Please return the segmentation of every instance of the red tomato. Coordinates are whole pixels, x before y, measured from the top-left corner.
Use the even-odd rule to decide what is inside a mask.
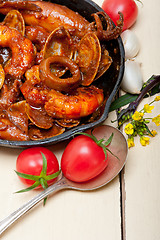
[[[87,181],[95,177],[99,174],[107,167],[108,163],[108,156],[105,160],[105,155],[103,150],[102,147],[98,146],[96,142],[91,139],[90,137],[82,135],[80,135],[71,140],[71,142],[67,145],[66,149],[65,149],[61,159],[61,169],[65,177],[73,181],[78,182],[82,182]]]
[[[119,11],[123,13],[124,18],[124,22],[123,31],[131,27],[135,22],[137,18],[138,14],[138,8],[134,0],[104,0],[103,5],[102,3],[102,8],[109,16],[113,21],[116,25],[116,21],[119,19],[119,15],[118,13]]]
[[[59,171],[59,165],[58,161],[56,157],[51,151],[46,148],[42,147],[32,147],[34,148],[29,148],[22,151],[17,158],[16,167],[17,172],[33,175],[39,176],[42,170],[43,164],[43,160],[41,152],[45,155],[47,162],[47,168],[46,175],[50,175],[58,171]],[[21,181],[27,185],[31,186],[34,182],[35,181],[27,179],[20,177],[19,177]],[[52,184],[55,180],[55,177],[54,179],[47,181],[48,185]]]

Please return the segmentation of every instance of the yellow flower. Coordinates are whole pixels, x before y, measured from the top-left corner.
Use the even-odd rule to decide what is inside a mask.
[[[153,130],[151,131],[152,135],[150,133],[149,136],[154,137],[158,134],[157,133],[155,130]]]
[[[130,147],[134,147],[135,146],[134,142],[134,138],[128,138],[127,141],[129,149]]]
[[[140,142],[142,146],[145,146],[149,144],[149,139],[151,138],[143,136],[140,138]]]
[[[145,113],[141,113],[137,111],[136,110],[132,117],[133,120],[137,121],[142,120],[142,118],[144,114]]]
[[[125,127],[125,129],[124,130],[126,134],[131,135],[132,135],[134,131],[133,126],[131,123],[128,123]]]
[[[160,113],[159,115],[153,118],[152,121],[153,122],[158,126],[160,125]]]
[[[148,105],[150,104],[145,104],[144,107],[144,111],[147,113],[151,113],[151,110],[155,107],[153,106]]]
[[[154,100],[155,101],[160,101],[160,96],[156,96]]]

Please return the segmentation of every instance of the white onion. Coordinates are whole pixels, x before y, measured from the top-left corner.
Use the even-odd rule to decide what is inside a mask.
[[[123,78],[121,84],[121,88],[126,92],[133,94],[139,94],[143,84],[142,74],[141,71],[140,64],[136,62],[131,60],[127,60],[125,63],[125,69]]]
[[[124,47],[125,51],[125,55],[126,59],[130,59],[135,57],[138,53],[140,49],[140,44],[138,39],[134,32],[128,29],[124,31],[121,35],[122,40]]]

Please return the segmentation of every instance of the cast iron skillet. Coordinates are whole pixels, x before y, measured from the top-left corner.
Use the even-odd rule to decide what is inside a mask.
[[[118,39],[109,41],[105,43],[106,47],[108,51],[113,60],[113,62],[110,67],[108,71],[101,77],[93,83],[98,87],[104,89],[105,98],[105,102],[103,107],[98,115],[93,122],[88,121],[90,118],[84,118],[79,126],[66,130],[63,134],[42,140],[32,141],[16,141],[0,140],[0,146],[13,147],[17,147],[17,148],[21,147],[40,146],[45,145],[43,146],[54,144],[59,142],[70,138],[77,132],[81,132],[100,124],[108,117],[109,109],[110,105],[120,86],[124,71],[124,50],[121,38],[119,37]],[[89,21],[93,21],[91,14],[99,11],[103,11],[97,4],[90,0],[53,0],[50,1],[61,5],[65,5],[74,11],[78,12]]]

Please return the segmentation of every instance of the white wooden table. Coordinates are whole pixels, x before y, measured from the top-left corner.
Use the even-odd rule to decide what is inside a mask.
[[[126,240],[160,240],[160,189],[159,185],[160,175],[160,128],[153,126],[157,131],[159,135],[152,139],[150,145],[146,147],[141,146],[138,139],[135,141],[136,146],[129,151],[126,165],[120,176],[117,177],[105,187],[97,191],[89,192],[81,192],[69,190],[62,191],[49,198],[45,207],[41,203],[6,231],[1,238],[6,240],[21,239],[26,240],[31,239],[64,240]],[[143,8],[140,4],[139,15],[136,24],[132,27],[140,41],[141,49],[137,59],[141,64],[144,82],[153,74],[160,74],[160,19],[159,15],[160,5],[160,0],[143,0]],[[17,177],[14,171],[17,156],[23,150],[0,147],[0,181],[1,185],[0,202],[0,220],[2,219],[37,194],[36,191],[20,194],[13,194],[24,187]],[[48,147],[58,156],[59,160],[64,147],[61,143],[57,145]],[[160,103],[156,103],[153,112],[153,116],[160,114]],[[111,126],[111,120],[115,119],[115,113],[110,113],[109,117],[105,122]],[[149,103],[155,97],[143,100],[139,107],[141,109],[145,103]],[[101,6],[103,0],[95,0],[95,2]]]

